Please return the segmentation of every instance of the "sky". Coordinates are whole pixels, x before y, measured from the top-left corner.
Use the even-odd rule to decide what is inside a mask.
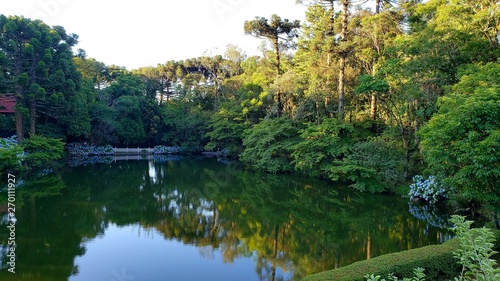
[[[261,54],[258,48],[262,41],[249,35],[244,35],[243,24],[245,20],[251,20],[258,16],[269,18],[273,14],[292,20],[304,20],[306,7],[296,4],[294,0],[140,0],[136,1],[124,0],[0,0],[0,13],[6,15],[17,15],[32,19],[40,19],[50,26],[59,25],[64,27],[67,33],[73,33],[79,35],[79,44],[75,47],[86,50],[87,57],[95,59],[109,65],[123,66],[130,70],[148,66],[153,66],[171,60],[183,60],[205,55],[223,54],[228,44],[238,45],[248,56]]]

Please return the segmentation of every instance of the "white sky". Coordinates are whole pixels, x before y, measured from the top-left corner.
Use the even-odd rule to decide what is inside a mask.
[[[153,66],[171,60],[182,60],[202,56],[206,50],[214,54],[224,52],[228,43],[237,45],[249,55],[259,55],[258,47],[262,40],[243,34],[243,22],[261,16],[268,18],[273,14],[292,20],[298,19],[303,21],[306,7],[295,4],[295,0],[141,0],[137,1],[121,0],[0,0],[0,13],[6,15],[21,15],[27,18],[42,20],[50,26],[57,25],[63,26],[67,32],[79,35],[79,44],[75,47],[84,49],[89,57],[110,65],[124,66],[130,70],[145,66]]]

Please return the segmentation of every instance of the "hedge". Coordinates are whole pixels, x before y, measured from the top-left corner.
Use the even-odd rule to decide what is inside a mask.
[[[432,245],[400,252],[393,253],[384,255],[367,260],[360,261],[347,266],[307,276],[300,281],[322,281],[326,280],[345,281],[366,281],[364,277],[368,274],[380,275],[384,277],[391,273],[401,278],[414,276],[414,269],[418,267],[424,267],[427,280],[451,280],[459,274],[461,267],[453,256],[453,251],[459,248],[459,241],[456,239],[452,239],[440,245]]]

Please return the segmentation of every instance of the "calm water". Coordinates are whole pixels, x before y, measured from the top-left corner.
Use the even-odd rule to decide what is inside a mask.
[[[442,242],[450,237],[450,232],[438,226],[445,223],[436,211],[409,206],[406,198],[358,193],[344,187],[294,176],[264,174],[246,170],[235,164],[218,162],[214,159],[184,159],[158,161],[119,161],[109,164],[99,164],[70,168],[33,179],[22,179],[19,174],[16,196],[16,274],[8,273],[6,250],[8,234],[6,230],[7,216],[3,213],[0,237],[2,243],[0,280],[74,281],[237,280],[298,280],[306,275],[344,265],[383,254]],[[0,194],[5,205],[5,192]],[[6,183],[4,176],[2,186]]]

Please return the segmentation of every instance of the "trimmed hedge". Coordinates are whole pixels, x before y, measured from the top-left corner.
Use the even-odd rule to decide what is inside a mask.
[[[326,280],[345,281],[365,281],[364,276],[368,274],[380,275],[384,277],[391,273],[401,278],[414,276],[414,269],[418,267],[424,267],[427,280],[451,280],[459,274],[461,267],[453,256],[453,251],[459,248],[459,241],[456,239],[452,239],[440,245],[432,245],[400,252],[384,255],[367,260],[360,261],[347,266],[310,275],[300,281],[322,281]]]

